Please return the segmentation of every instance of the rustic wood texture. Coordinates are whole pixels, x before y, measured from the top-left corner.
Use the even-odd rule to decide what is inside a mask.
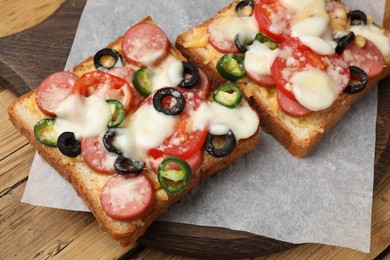
[[[20,202],[35,151],[25,138],[16,131],[8,120],[6,109],[9,103],[15,98],[15,94],[20,94],[37,85],[41,79],[55,71],[62,70],[69,52],[77,25],[85,0],[68,0],[57,10],[62,1],[37,1],[5,0],[0,5],[0,10],[5,16],[2,21],[12,21],[0,25],[0,36],[11,35],[0,39],[0,125],[0,195],[0,259],[45,259],[53,257],[64,259],[125,259],[132,255],[131,250],[139,251],[140,247],[121,247],[101,231],[90,213],[75,212],[31,206]],[[188,259],[183,256],[205,257],[209,256],[230,257],[253,257],[267,254],[255,259],[372,259],[384,252],[390,245],[390,176],[389,172],[390,158],[389,136],[390,130],[390,90],[385,89],[390,86],[390,77],[381,83],[379,103],[379,114],[377,122],[377,142],[375,172],[375,180],[376,186],[373,204],[372,241],[370,254],[364,254],[354,250],[325,245],[309,244],[297,246],[243,232],[233,232],[223,229],[211,228],[207,229],[187,225],[161,222],[154,224],[140,241],[144,244],[165,250],[168,254],[148,246],[137,254],[139,259]],[[387,1],[385,26],[390,29],[390,0]],[[42,19],[56,10],[54,14],[42,23]],[[16,33],[26,28],[32,28],[20,33]],[[44,58],[44,62],[36,63]],[[13,93],[7,88],[13,89]]]

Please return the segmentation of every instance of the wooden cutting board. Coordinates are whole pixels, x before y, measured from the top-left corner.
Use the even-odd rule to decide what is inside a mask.
[[[63,69],[73,42],[79,19],[85,4],[86,0],[71,0],[65,2],[56,13],[34,28],[0,39],[0,85],[6,86],[17,95],[22,95],[38,85],[41,80],[50,74]],[[161,222],[156,222],[148,230],[144,236],[139,239],[139,243],[174,253],[200,257],[251,257],[271,254],[298,246],[294,244],[288,243],[244,232],[214,227],[202,227],[184,224]],[[388,170],[390,165],[390,144],[389,140],[390,126],[390,89],[385,87],[390,85],[390,77],[381,82],[379,89],[379,104],[377,126],[377,134],[375,168],[375,186],[381,180]]]

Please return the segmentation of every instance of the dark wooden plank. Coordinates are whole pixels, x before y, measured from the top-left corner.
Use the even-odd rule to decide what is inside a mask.
[[[36,27],[24,32],[0,40],[0,83],[10,88],[18,95],[24,94],[38,85],[43,78],[52,73],[63,69],[72,44],[80,16],[86,0],[69,0],[51,17]],[[240,258],[267,255],[289,249],[300,245],[283,242],[245,232],[213,227],[203,227],[178,223],[156,222],[149,229],[144,236],[140,238],[139,242],[145,245],[157,248],[164,251],[182,255],[202,257],[233,257]],[[378,111],[375,170],[375,186],[377,186],[382,178],[388,171],[390,164],[390,146],[389,142],[390,120],[390,77],[381,82],[379,90],[379,107]]]
[[[70,50],[72,45],[81,14],[87,0],[68,0],[48,19],[32,29],[10,36],[1,39],[0,44],[0,83],[5,86],[9,87],[17,95],[21,95],[36,87],[45,77],[57,71],[63,70]]]

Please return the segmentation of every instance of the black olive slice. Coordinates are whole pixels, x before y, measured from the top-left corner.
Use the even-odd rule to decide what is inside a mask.
[[[360,92],[363,91],[366,86],[368,82],[368,77],[366,73],[361,69],[359,67],[353,66],[351,66],[349,67],[351,75],[351,79],[350,83],[343,91],[349,94],[355,94]],[[351,84],[351,81],[357,83]]]
[[[170,87],[168,87],[157,90],[153,97],[153,105],[156,110],[163,113],[167,115],[179,115],[184,110],[186,102],[184,97],[180,91],[178,89]],[[175,101],[173,105],[169,107],[165,107],[163,103],[164,99],[164,98],[168,97],[169,96],[175,99]]]
[[[254,6],[254,2],[251,0],[245,0],[241,1],[236,5],[235,10],[236,12],[239,17],[246,16],[250,16],[253,14]],[[247,8],[250,8],[249,14],[247,10]]]
[[[119,174],[140,174],[145,166],[145,163],[141,160],[137,160],[130,158],[125,157],[121,155],[119,155],[115,161],[114,164],[115,171]]]
[[[179,83],[179,87],[190,89],[194,88],[196,85],[199,79],[199,71],[197,67],[193,64],[192,63],[183,61],[183,80]]]
[[[348,18],[351,20],[351,24],[354,25],[361,24],[366,25],[367,23],[367,17],[365,13],[363,11],[359,10],[354,10],[348,13],[347,14]]]
[[[205,150],[211,155],[215,157],[220,158],[224,157],[232,153],[235,148],[237,144],[236,138],[231,130],[226,134],[224,135],[215,135],[208,133],[208,134],[205,141]],[[215,138],[218,138],[222,138],[224,142],[223,146],[219,148],[215,147],[214,142]]]
[[[58,138],[57,142],[59,150],[61,151],[61,153],[69,157],[73,158],[78,156],[81,152],[81,146],[80,141],[77,140],[73,132],[63,132]]]
[[[118,62],[119,60],[122,64],[122,59],[120,53],[114,49],[110,48],[105,48],[100,50],[95,54],[94,59],[94,66],[99,70],[105,72],[114,67]],[[105,67],[101,62],[101,58],[104,56],[109,56],[113,57],[115,61],[112,65],[112,66]]]
[[[238,50],[242,53],[244,53],[248,50],[248,46],[252,44],[254,40],[254,39],[249,40],[247,39],[240,39],[240,34],[237,34],[234,39],[235,46],[236,46]]]
[[[337,45],[335,49],[336,53],[340,55],[348,45],[354,41],[356,37],[354,33],[354,32],[350,31],[347,35],[340,37],[342,38],[336,39],[337,43]]]
[[[104,134],[103,139],[103,144],[106,149],[110,152],[120,155],[123,153],[113,145],[112,142],[116,135],[116,131],[114,129],[110,129]]]

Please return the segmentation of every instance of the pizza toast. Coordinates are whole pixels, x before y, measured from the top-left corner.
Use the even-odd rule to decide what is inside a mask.
[[[308,7],[298,1],[251,1],[234,1],[228,6],[222,9],[213,17],[177,37],[176,46],[184,56],[204,70],[216,86],[232,80],[240,87],[247,98],[251,98],[260,115],[262,129],[269,133],[295,157],[304,157],[343,116],[358,99],[372,89],[378,81],[390,74],[390,32],[373,23],[371,17],[358,10],[353,10],[338,1],[306,1]],[[361,67],[368,72],[364,77],[368,78],[368,83],[360,92],[352,94],[342,90],[346,88],[345,80],[333,79],[343,81],[337,95],[332,94],[331,103],[319,108],[325,101],[315,96],[308,97],[309,93],[303,93],[298,86],[296,95],[291,88],[293,78],[298,81],[298,77],[291,76],[298,70],[303,75],[300,80],[312,78],[310,84],[315,85],[322,79],[326,80],[317,72],[321,64],[327,67],[343,67],[346,71],[348,66]],[[222,75],[220,69],[222,58],[230,55],[244,57],[242,64],[246,71],[240,78],[229,78],[230,75]],[[311,65],[321,77],[315,77],[292,63],[316,63],[301,56],[300,48],[302,53],[309,53],[320,61],[320,65]],[[345,61],[344,65],[334,66],[322,61],[336,55]],[[380,38],[379,43],[382,55],[378,54],[378,48],[371,43],[376,38]],[[320,38],[317,31],[311,32],[312,28],[325,28]],[[298,94],[306,107],[297,101]],[[313,91],[313,87],[307,86],[308,92]],[[306,41],[306,46],[297,40]],[[327,54],[317,54],[326,50]],[[290,76],[284,76],[283,71]],[[306,99],[301,97],[306,95]],[[276,21],[273,25],[272,20]]]
[[[223,125],[224,119],[210,125],[204,125],[199,138],[197,129],[189,128],[190,123],[194,124],[195,116],[200,122],[198,127],[211,118],[203,116],[210,114],[209,107],[218,105],[209,99],[208,80],[201,71],[194,89],[170,87],[170,97],[177,101],[167,100],[175,109],[180,96],[184,96],[185,104],[184,110],[178,115],[164,115],[149,108],[161,89],[169,89],[163,87],[141,96],[133,86],[134,74],[143,72],[147,69],[153,70],[157,78],[159,68],[170,58],[175,65],[168,65],[171,74],[175,74],[175,67],[185,63],[185,59],[163,35],[152,37],[161,34],[162,30],[158,28],[149,16],[138,23],[130,28],[128,32],[105,47],[104,54],[116,52],[120,54],[119,58],[124,57],[122,66],[107,69],[106,65],[93,55],[66,72],[59,72],[49,76],[37,88],[14,101],[8,108],[9,117],[14,126],[28,139],[42,157],[46,161],[65,179],[71,184],[94,215],[101,228],[122,245],[132,244],[143,234],[150,224],[172,204],[183,196],[201,180],[216,173],[247,153],[258,144],[258,121],[250,124],[252,129],[235,134],[235,130],[227,132]],[[63,130],[62,125],[67,117],[73,117],[88,111],[87,100],[91,99],[94,103],[92,108],[98,110],[99,117],[103,117],[104,112],[96,104],[101,103],[100,99],[112,98],[111,94],[122,103],[124,111],[128,114],[120,125],[107,129],[97,137],[85,134],[100,127],[88,125],[83,131],[81,138],[74,135],[66,141],[60,141],[67,131],[54,138],[56,145],[51,144],[52,133],[47,133],[55,123],[56,131]],[[131,133],[147,139],[157,136],[165,143],[150,147],[151,140],[135,140],[145,145],[149,144],[148,148],[138,148],[141,152],[136,155],[130,154],[135,150],[123,132],[133,126],[139,133]],[[244,112],[252,122],[258,120],[258,114],[244,101],[236,104],[237,113]],[[214,126],[215,141],[223,147],[203,146],[203,142],[213,135],[207,127]],[[133,42],[147,40],[153,41],[157,38],[158,44],[143,50],[141,46],[147,46],[147,41],[136,47],[128,47]],[[231,134],[238,137],[233,149],[222,151],[231,138]],[[170,127],[164,126],[165,122],[156,122],[162,117],[167,121],[175,120]],[[78,121],[94,121],[96,116],[83,117]],[[183,121],[187,139],[181,140]],[[200,146],[194,151],[189,149],[196,146],[193,140],[199,140]],[[115,88],[107,92],[105,86],[116,83]],[[218,110],[230,109],[229,114],[235,113],[232,108],[218,107]],[[173,111],[169,105],[163,104],[162,109]],[[148,57],[137,57],[138,53],[148,53]],[[109,123],[112,123],[112,107],[110,107]],[[137,30],[143,31],[142,36],[134,36]],[[104,151],[108,143],[113,150]],[[65,104],[71,98],[76,99],[73,103]],[[154,135],[146,136],[154,128]],[[161,137],[159,132],[169,131]],[[128,96],[128,86],[133,94]],[[175,80],[181,84],[185,79]],[[182,143],[191,142],[187,147]],[[72,154],[77,147],[79,152]],[[112,78],[108,73],[117,75]],[[148,128],[148,124],[157,124]],[[61,83],[62,89],[57,86]],[[42,126],[41,121],[47,124]],[[137,53],[132,52],[135,48]]]

